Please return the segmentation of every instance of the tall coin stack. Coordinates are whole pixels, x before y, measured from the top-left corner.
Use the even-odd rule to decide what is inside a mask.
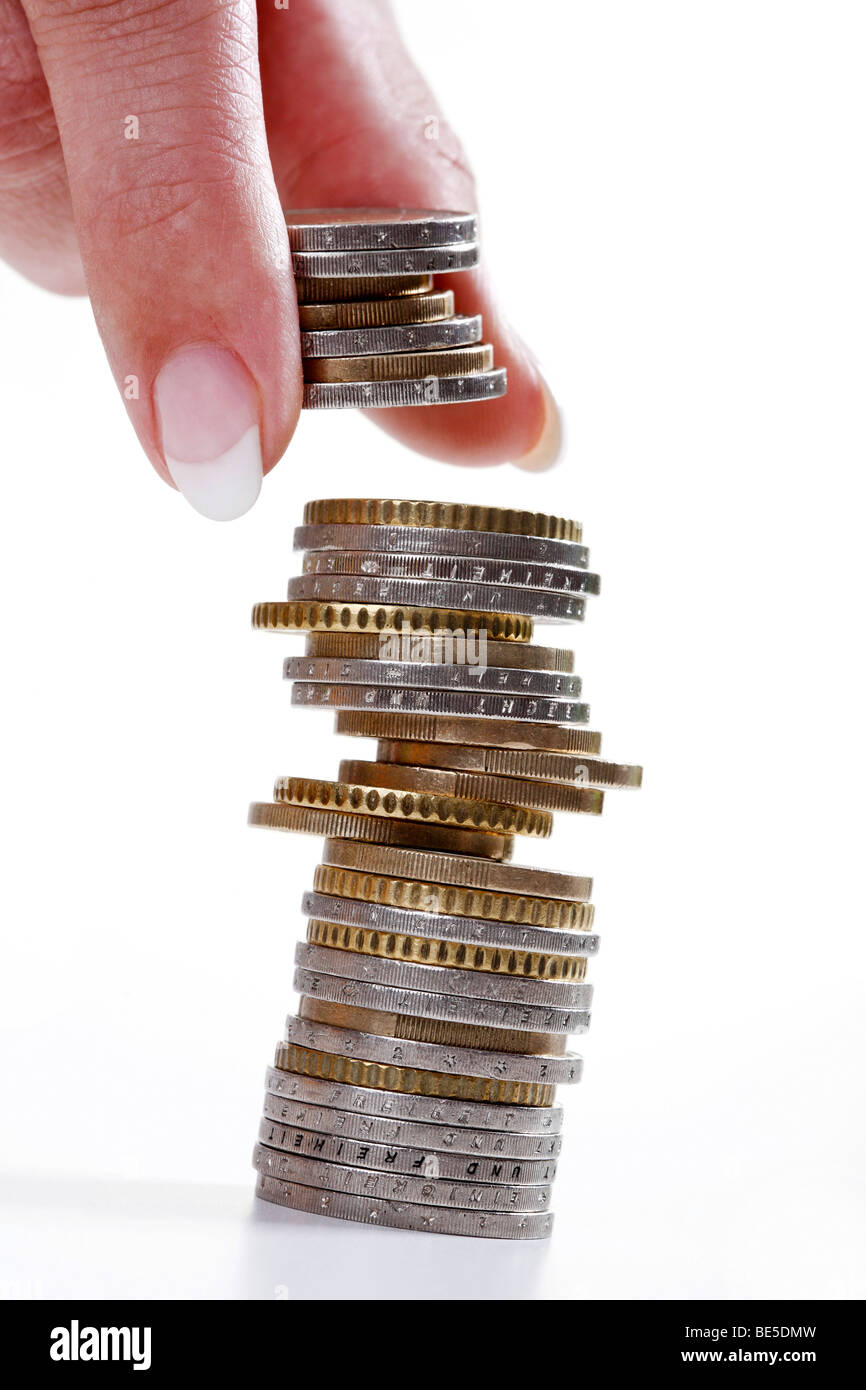
[[[445,404],[492,399],[506,393],[506,371],[493,368],[493,346],[482,342],[481,315],[457,316],[451,289],[434,289],[434,274],[472,269],[479,260],[477,217],[472,213],[400,209],[352,208],[295,210],[285,212],[298,298],[305,385],[303,403],[306,408],[321,409]]]
[[[589,878],[511,863],[515,837],[548,837],[555,810],[598,816],[607,788],[640,786],[640,768],[602,761],[570,650],[533,644],[533,624],[581,621],[587,597],[600,590],[576,521],[490,507],[415,501],[336,499],[308,503],[294,547],[305,552],[300,576],[289,581],[288,600],[255,606],[254,628],[306,635],[306,652],[284,660],[294,704],[335,709],[337,732],[378,741],[374,758],[341,762],[335,781],[279,776],[272,801],[251,805],[251,824],[325,836],[324,855],[302,904],[308,931],[295,953],[298,1006],[267,1072],[264,1111],[254,1155],[259,1197],[300,1210],[373,1224],[452,1234],[506,1238],[544,1238],[551,1229],[550,1197],[561,1141],[562,1114],[555,1087],[580,1080],[582,1059],[567,1049],[567,1035],[588,1029],[592,987],[586,981],[588,959],[598,950]]]

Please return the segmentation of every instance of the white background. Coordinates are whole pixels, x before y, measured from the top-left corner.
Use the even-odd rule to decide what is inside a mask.
[[[84,303],[54,300],[1,269],[3,706],[2,1150],[3,1287],[12,1294],[348,1298],[851,1297],[864,1295],[862,586],[866,265],[864,11],[860,4],[742,3],[403,3],[402,23],[480,172],[486,252],[514,319],[546,362],[569,421],[567,458],[548,476],[452,469],[410,455],[354,414],[308,416],[251,515],[228,527],[204,522],[157,479],[137,449]],[[568,1138],[555,1193],[556,1232],[547,1246],[439,1240],[324,1221],[254,1204],[250,1164],[265,1067],[291,1004],[291,957],[320,843],[248,831],[245,810],[284,771],[324,776],[371,746],[334,738],[328,714],[290,709],[280,659],[299,644],[249,632],[250,603],[281,595],[292,568],[291,535],[307,497],[361,493],[492,501],[581,516],[604,591],[571,641],[608,757],[645,763],[644,791],[611,796],[600,824],[561,819],[537,862],[593,875],[602,943],[584,1083],[566,1097]]]

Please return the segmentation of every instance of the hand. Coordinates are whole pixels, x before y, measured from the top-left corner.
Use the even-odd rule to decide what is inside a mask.
[[[227,520],[249,509],[263,477],[284,453],[298,420],[302,387],[297,310],[282,208],[367,205],[475,209],[477,192],[462,151],[405,48],[384,0],[259,0],[241,0],[0,0],[0,255],[38,284],[62,293],[89,292],[109,361],[142,445],[157,472],[205,515]],[[458,312],[483,312],[485,336],[508,371],[508,394],[494,403],[371,411],[377,425],[434,458],[475,465],[514,460],[526,467],[546,467],[558,454],[560,433],[557,409],[533,359],[502,316],[482,271],[443,278],[455,290]],[[424,138],[432,116],[438,123],[438,139]]]

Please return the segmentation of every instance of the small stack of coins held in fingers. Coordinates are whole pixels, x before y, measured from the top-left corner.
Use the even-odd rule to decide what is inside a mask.
[[[337,499],[309,503],[294,546],[304,552],[301,576],[290,580],[287,601],[256,605],[252,624],[259,630],[306,635],[306,652],[284,660],[294,704],[335,710],[337,732],[378,742],[374,755],[342,761],[333,781],[280,775],[271,802],[252,804],[251,824],[325,836],[323,858],[301,903],[308,930],[295,955],[299,1003],[267,1073],[264,1111],[254,1155],[258,1196],[288,1207],[366,1223],[443,1233],[504,1238],[542,1238],[551,1231],[551,1188],[561,1143],[562,1110],[555,1102],[556,1086],[579,1081],[583,1062],[566,1044],[589,1025],[588,959],[598,950],[589,878],[511,863],[515,836],[531,841],[551,834],[553,811],[600,815],[606,789],[639,786],[641,769],[602,760],[570,650],[533,643],[533,624],[583,620],[586,600],[600,589],[576,522],[526,512],[431,502]]]
[[[482,342],[481,315],[456,315],[452,289],[434,289],[434,275],[474,268],[479,258],[477,217],[473,213],[400,209],[337,209],[291,210],[285,213],[298,298],[305,385],[303,403],[306,408],[321,409],[446,404],[497,398],[506,391],[506,369],[494,369],[492,345]]]

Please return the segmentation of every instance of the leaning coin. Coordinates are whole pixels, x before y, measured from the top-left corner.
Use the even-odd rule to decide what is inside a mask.
[[[503,859],[510,857],[512,846],[510,837],[484,832],[476,832],[449,826],[432,826],[404,821],[392,821],[344,812],[336,812],[312,807],[261,802],[250,804],[248,824],[290,832],[305,833],[328,837],[344,836],[353,841],[366,841],[384,846],[435,847],[447,852],[464,853]]]
[[[350,784],[286,776],[276,778],[273,800],[291,805],[312,807],[324,810],[386,819],[390,821],[412,821],[434,826],[452,826],[502,835],[520,834],[537,837],[548,837],[552,829],[552,815],[548,812],[491,802],[467,801],[448,796],[428,795],[422,792],[398,794],[386,787],[381,789],[372,784]]]
[[[449,609],[343,603],[295,602],[282,601],[256,604],[250,619],[254,629],[268,631],[391,633],[402,636],[405,631],[428,631],[433,634],[451,631],[484,631],[500,641],[529,642],[533,634],[532,620],[521,614],[479,612]]]
[[[433,290],[433,275],[420,273],[399,276],[320,278],[295,276],[295,288],[298,301],[300,305],[368,299],[377,300],[397,296],[426,294]]]
[[[518,644],[494,640],[486,636],[455,633],[450,648],[447,633],[379,633],[311,631],[307,636],[306,655],[313,657],[376,661],[386,665],[391,663],[436,665],[442,662],[459,662],[475,673],[483,663],[495,670],[506,668],[518,670],[570,674],[574,669],[574,652],[568,649],[544,647],[527,642]],[[485,661],[481,663],[482,643]]]
[[[473,745],[595,755],[601,750],[601,735],[597,732],[558,723],[524,722],[514,717],[473,717],[466,713],[457,717],[443,717],[437,714],[388,710],[344,708],[337,711],[336,732],[369,738],[403,741],[459,743],[464,741]]]
[[[325,1026],[337,1032],[327,1050],[356,1055],[356,1046],[351,1040],[357,1033],[391,1040],[392,1060],[405,1043],[431,1044],[441,1048],[460,1049],[462,1056],[481,1052],[489,1059],[480,1074],[493,1075],[499,1074],[490,1068],[491,1057],[498,1053],[560,1060],[565,1056],[567,1039],[565,1035],[474,1026],[447,1020],[417,1018],[304,996],[299,1002],[297,1018],[287,1017],[285,1038],[302,1039],[293,1035],[293,1028]],[[444,1071],[463,1071],[453,1060],[448,1062],[446,1054]],[[308,1042],[308,1046],[324,1046],[324,1043]],[[468,1074],[475,1074],[477,1067],[471,1066]],[[579,1079],[571,1072],[569,1080]],[[578,1061],[576,1054],[572,1054],[572,1061]]]
[[[471,947],[482,945],[490,949],[531,951],[580,956],[597,955],[600,940],[598,934],[512,924],[435,912],[387,907],[374,903],[311,891],[302,895],[301,910],[305,916],[340,927],[379,931],[384,935],[406,935],[465,943]]]
[[[468,717],[483,722],[526,721],[532,728],[587,723],[590,711],[587,704],[572,701],[448,690],[398,689],[376,686],[318,684],[295,681],[292,688],[291,703],[296,706],[333,708],[339,711],[381,712],[401,718],[415,716],[436,718],[442,716]],[[364,736],[380,737],[378,728],[374,734]]]
[[[506,1184],[519,1186],[553,1182],[557,1173],[555,1158],[527,1159],[499,1157],[487,1159],[471,1155],[449,1154],[438,1150],[412,1147],[398,1143],[378,1144],[367,1138],[357,1139],[342,1133],[332,1134],[321,1129],[311,1130],[273,1120],[265,1114],[259,1123],[258,1140],[263,1147],[381,1173],[402,1174],[433,1179]]]
[[[390,788],[395,791],[424,789],[428,793],[467,799],[526,806],[544,810],[599,815],[603,810],[604,794],[602,790],[515,778],[505,778],[379,762],[364,762],[357,760],[345,760],[340,763],[339,774],[341,780]]]
[[[470,665],[464,662],[452,664],[430,664],[410,661],[383,659],[356,660],[349,657],[332,658],[303,656],[286,658],[283,667],[284,679],[327,684],[358,684],[401,688],[448,689],[503,693],[531,696],[577,697],[581,690],[581,678],[552,672],[485,665]],[[443,651],[448,638],[431,636],[431,645]]]
[[[381,762],[520,778],[579,785],[586,788],[635,788],[641,786],[642,770],[641,766],[622,765],[591,758],[524,750],[474,747],[458,744],[401,742],[392,740],[379,740],[377,758]]]
[[[457,1207],[488,1211],[532,1212],[546,1209],[551,1197],[550,1183],[523,1185],[475,1183],[383,1173],[270,1149],[258,1143],[254,1148],[253,1164],[258,1171],[281,1180],[294,1180],[326,1190],[368,1197],[374,1192],[384,1199],[398,1199],[451,1208]]]
[[[326,498],[309,501],[304,508],[304,525],[383,525],[388,527],[441,528],[451,530],[491,532],[557,539],[572,542],[581,541],[581,526],[578,522],[553,515],[494,506],[389,498]]]
[[[452,556],[464,559],[474,558],[535,566],[554,565],[560,568],[585,569],[589,563],[589,548],[571,541],[550,539],[544,536],[428,525],[333,524],[305,524],[294,530],[294,549],[315,552],[346,550],[378,554],[389,553],[431,556]]]
[[[443,605],[484,611],[521,613],[540,621],[555,622],[582,621],[585,613],[585,598],[573,594],[478,583],[455,583],[426,580],[411,580],[360,575],[307,574],[289,579],[287,594],[289,601],[366,602],[389,605],[404,604],[423,606]]]
[[[290,1050],[290,1045],[280,1042],[276,1048],[277,1065],[268,1068],[265,1075],[266,1092],[283,1099],[348,1110],[355,1115],[446,1126],[455,1131],[489,1130],[498,1134],[540,1137],[562,1134],[563,1110],[560,1105],[512,1105],[397,1091],[353,1084],[282,1069],[284,1062],[298,1060]]]
[[[338,358],[391,353],[403,354],[413,352],[456,348],[480,342],[482,335],[481,315],[458,317],[424,323],[409,323],[369,328],[321,331],[303,331],[301,337],[302,355],[307,358],[333,357]]]
[[[304,574],[374,576],[391,579],[480,584],[566,594],[598,594],[600,590],[600,575],[585,570],[551,565],[538,565],[478,557],[425,554],[421,555],[387,551],[322,549],[306,552],[302,567]]]
[[[507,391],[507,373],[505,367],[461,376],[411,378],[389,381],[355,381],[312,383],[305,384],[303,392],[303,407],[310,409],[371,409],[468,403],[502,397]]]
[[[387,208],[323,208],[319,209],[289,209],[284,213],[290,247],[294,251],[349,251],[457,245],[478,240],[478,221],[476,213],[442,210]]]
[[[334,331],[378,328],[391,325],[422,324],[454,317],[455,306],[453,291],[442,290],[380,299],[355,300],[320,304],[298,304],[299,325],[302,332]]]
[[[407,379],[427,379],[433,377],[458,377],[489,371],[494,367],[492,345],[482,343],[450,350],[325,358],[305,358],[303,362],[304,380],[315,383],[342,383],[400,381]]]
[[[486,858],[475,860],[466,855],[395,849],[384,850],[372,845],[353,844],[337,839],[325,841],[322,858],[324,864],[375,874],[379,873],[458,886],[463,890],[472,889],[552,899],[588,901],[592,890],[592,878],[512,864],[493,864]]]

